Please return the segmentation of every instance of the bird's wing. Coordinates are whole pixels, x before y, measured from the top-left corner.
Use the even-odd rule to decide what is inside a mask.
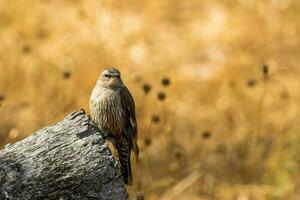
[[[136,121],[135,112],[135,104],[132,96],[129,91],[125,86],[123,90],[121,90],[121,101],[122,109],[124,113],[125,117],[125,127],[124,133],[125,131],[126,137],[132,142],[134,153],[135,151],[136,156],[138,156],[139,150],[138,151],[137,141],[138,133],[138,129]]]

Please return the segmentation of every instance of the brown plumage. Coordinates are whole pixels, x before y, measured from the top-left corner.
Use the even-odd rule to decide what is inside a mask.
[[[137,125],[135,115],[135,103],[129,91],[123,83],[120,76],[120,72],[114,68],[108,68],[102,72],[98,80],[90,98],[90,105],[91,117],[96,124],[108,137],[114,144],[119,156],[119,160],[121,164],[122,173],[126,184],[131,185],[133,181],[132,176],[130,160],[131,150],[134,151],[136,159],[138,159],[139,151],[137,143]]]

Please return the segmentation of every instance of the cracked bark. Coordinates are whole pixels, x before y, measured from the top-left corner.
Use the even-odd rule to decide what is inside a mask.
[[[97,200],[109,200],[128,199],[128,196],[119,167],[101,133],[88,116],[82,110],[71,113],[63,120],[55,124],[46,127],[36,132],[30,136],[14,144],[7,145],[4,149],[0,151],[0,199],[18,199],[23,200],[44,199],[57,199],[64,200],[71,199],[86,200],[90,199]]]

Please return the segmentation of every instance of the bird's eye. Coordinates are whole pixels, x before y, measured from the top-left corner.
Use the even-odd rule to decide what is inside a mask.
[[[106,74],[104,74],[105,79],[106,78],[110,78],[110,75]]]
[[[120,78],[120,75],[116,75],[115,77]]]

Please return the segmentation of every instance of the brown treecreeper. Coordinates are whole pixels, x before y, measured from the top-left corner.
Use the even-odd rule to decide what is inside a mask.
[[[123,175],[125,184],[132,185],[133,181],[130,161],[131,149],[135,154],[136,159],[138,159],[139,151],[137,140],[138,135],[137,130],[137,126],[135,114],[135,104],[132,95],[122,82],[120,72],[114,68],[108,68],[102,72],[93,90],[90,100],[90,110],[92,119],[107,137],[114,145],[118,153],[121,166],[122,174]]]

